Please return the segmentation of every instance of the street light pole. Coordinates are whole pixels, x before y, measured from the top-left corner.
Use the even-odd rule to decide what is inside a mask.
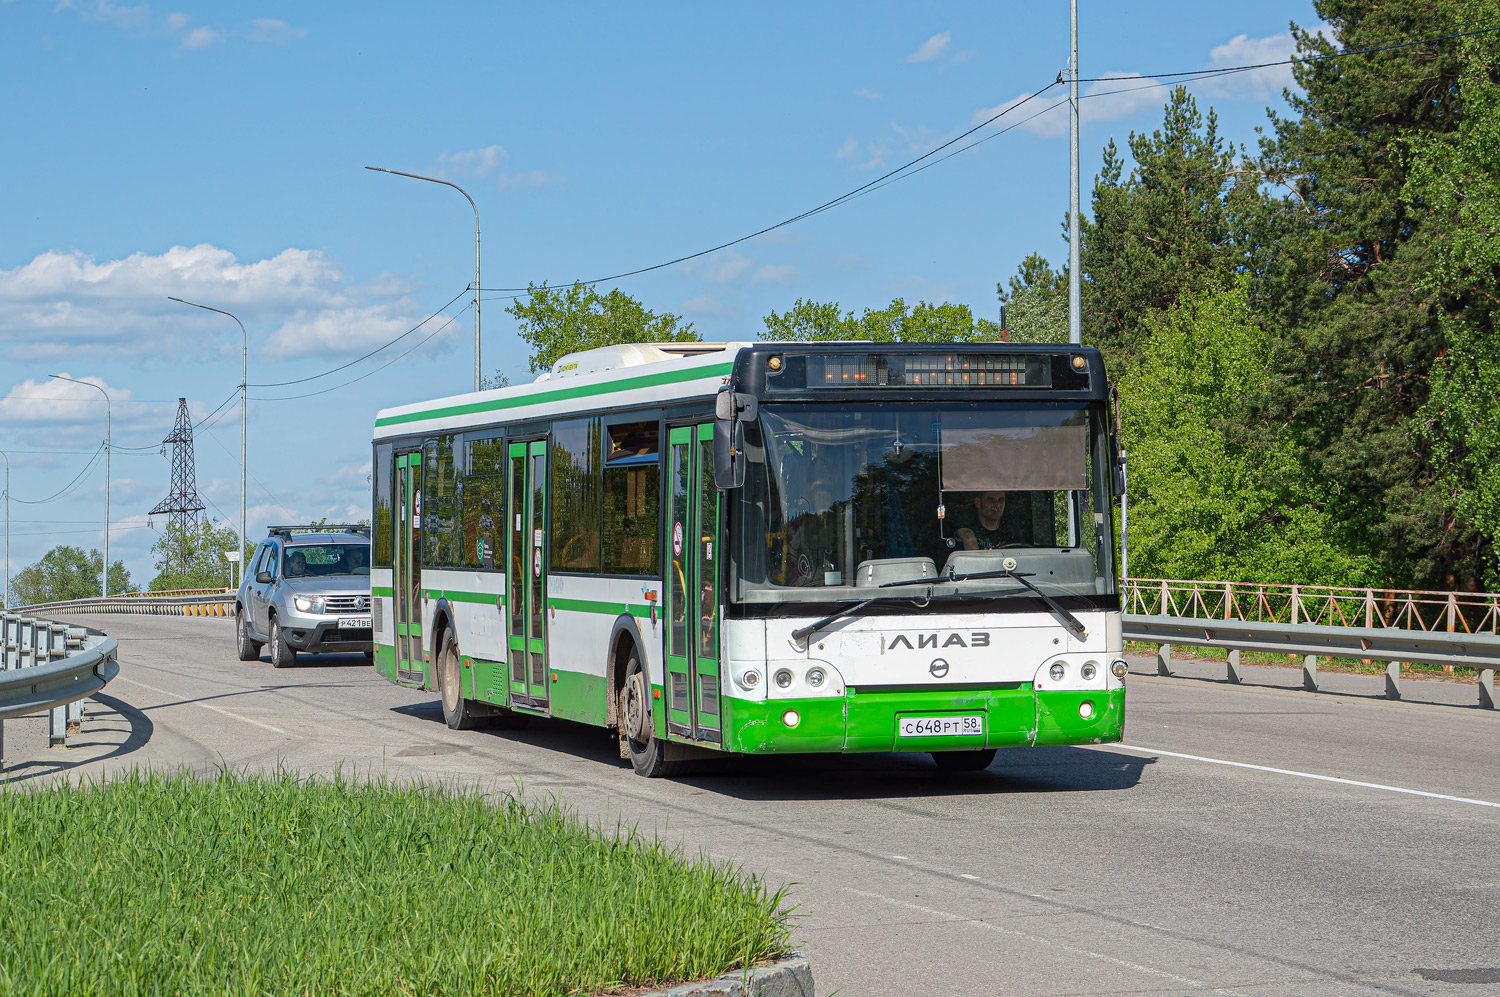
[[[1080,161],[1079,157],[1080,131],[1078,34],[1078,17],[1077,0],[1071,0],[1070,117],[1070,147],[1071,169],[1069,220],[1069,342],[1081,346],[1081,262],[1080,201]]]
[[[241,460],[239,526],[240,580],[243,581],[246,538],[246,463],[248,355],[248,335],[242,322],[234,315],[227,311],[168,295],[170,300],[227,316],[238,324],[242,332],[242,358],[241,407]]]
[[[111,405],[107,391],[98,385],[89,382],[54,374],[52,378],[64,380],[85,385],[100,391],[104,395],[106,403],[106,431],[105,446],[106,468],[103,558],[103,567],[101,585],[102,597],[109,598],[108,573],[110,566],[109,554],[110,514],[110,476],[111,426],[112,422]],[[7,505],[7,524],[8,522],[8,503]]]
[[[479,391],[481,387],[480,290],[481,285],[480,268],[480,222],[476,204],[470,195],[459,186],[448,181],[379,167],[367,166],[366,169],[445,185],[457,190],[469,201],[475,217],[475,258],[474,297],[474,391]]]
[[[5,459],[5,486],[4,490],[5,500],[5,568],[4,607],[7,611],[12,608],[9,598],[9,582],[11,570],[10,561],[10,493],[9,489],[10,467],[8,456],[4,451],[0,451],[0,458]]]

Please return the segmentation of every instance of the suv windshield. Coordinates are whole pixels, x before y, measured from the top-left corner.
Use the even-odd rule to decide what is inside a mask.
[[[1036,597],[1007,571],[1017,572],[1050,596],[1096,596],[1114,593],[1112,517],[1106,486],[1108,447],[1102,405],[966,402],[841,405],[761,405],[759,422],[747,426],[748,479],[738,494],[734,598],[750,603],[863,601],[886,583],[932,578],[942,592],[980,597]],[[972,576],[968,581],[942,583],[939,576]]]
[[[339,575],[369,575],[369,545],[365,543],[342,542],[336,543],[290,545],[283,551],[283,572],[287,578]]]

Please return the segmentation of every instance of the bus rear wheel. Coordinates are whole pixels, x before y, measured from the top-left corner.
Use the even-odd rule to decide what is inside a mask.
[[[444,637],[439,668],[439,684],[444,719],[448,727],[455,730],[467,730],[475,727],[475,718],[468,701],[463,697],[461,667],[461,660],[455,639],[450,630]]]
[[[632,649],[627,663],[625,681],[619,693],[618,711],[620,734],[626,743],[630,760],[637,774],[649,778],[671,777],[681,771],[682,762],[667,760],[667,744],[654,736],[651,719],[649,689],[638,651]]]
[[[939,768],[948,771],[980,771],[988,768],[996,756],[997,749],[986,749],[959,751],[931,752],[934,761]]]

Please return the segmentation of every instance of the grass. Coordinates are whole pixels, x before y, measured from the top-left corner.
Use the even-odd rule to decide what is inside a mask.
[[[565,995],[702,978],[779,955],[787,948],[791,907],[759,879],[623,828],[587,824],[557,805],[396,783],[224,773],[209,777],[136,773],[112,781],[0,793],[0,995],[436,995],[440,994]]]

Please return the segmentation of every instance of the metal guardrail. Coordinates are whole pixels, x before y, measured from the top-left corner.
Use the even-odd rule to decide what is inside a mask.
[[[236,593],[231,591],[215,591],[208,593],[186,595],[138,594],[80,599],[21,607],[19,611],[29,613],[83,613],[228,617],[232,616]]]
[[[1500,663],[1500,635],[1381,627],[1334,626],[1198,617],[1126,614],[1123,628],[1125,640],[1158,644],[1157,672],[1169,676],[1173,644],[1227,649],[1227,680],[1237,685],[1244,681],[1239,657],[1243,651],[1302,655],[1303,689],[1318,692],[1317,658],[1321,656],[1387,661],[1385,680],[1387,698],[1401,699],[1401,664],[1415,662],[1477,669],[1479,707],[1496,709],[1494,674]]]
[[[117,640],[98,630],[39,618],[25,613],[0,611],[0,768],[4,762],[3,724],[6,719],[49,710],[49,740],[53,745],[65,743],[68,731],[82,724],[84,699],[105,686],[118,673]]]

